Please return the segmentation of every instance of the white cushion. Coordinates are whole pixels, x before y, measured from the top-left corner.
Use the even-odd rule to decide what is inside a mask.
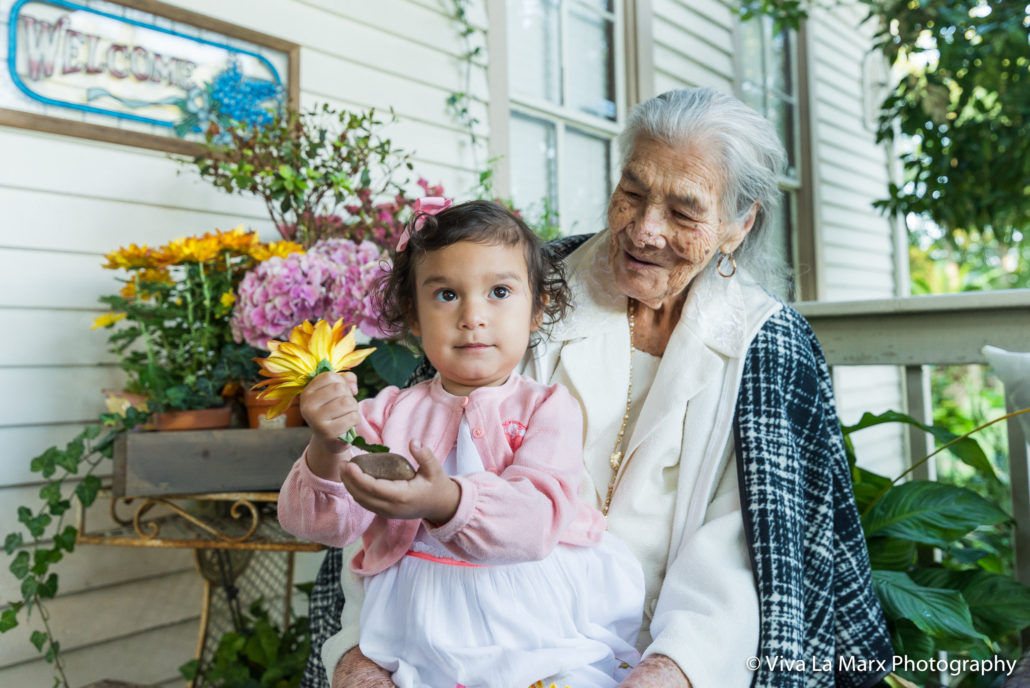
[[[981,350],[991,367],[1004,384],[1006,399],[1014,411],[1030,407],[1030,352],[1011,352],[997,347],[986,345]],[[1030,412],[1017,417],[1020,423],[1025,439],[1030,443]]]

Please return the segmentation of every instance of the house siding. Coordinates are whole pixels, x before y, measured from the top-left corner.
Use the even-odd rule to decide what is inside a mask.
[[[817,190],[816,225],[819,236],[820,301],[888,298],[904,293],[904,286],[897,283],[894,229],[891,220],[872,207],[872,202],[887,195],[889,154],[863,122],[862,64],[870,45],[874,26],[863,22],[864,13],[855,6],[837,6],[831,9],[815,8],[808,22],[815,183]],[[900,370],[890,366],[854,367],[837,366],[833,373],[839,413],[843,423],[855,423],[864,413],[903,408],[902,376]],[[893,477],[903,469],[903,429],[885,424],[853,435],[858,462],[870,469]]]
[[[163,153],[0,126],[0,205],[5,211],[0,237],[0,314],[8,333],[0,367],[0,386],[21,392],[0,402],[0,439],[8,451],[0,466],[0,529],[14,529],[16,506],[38,504],[39,476],[28,471],[28,459],[55,443],[63,443],[103,410],[100,389],[120,387],[124,378],[105,346],[105,334],[88,332],[91,321],[105,310],[96,299],[117,289],[114,273],[100,269],[103,254],[128,243],[160,244],[176,237],[244,225],[273,240],[276,234],[260,200],[223,195]],[[442,184],[449,194],[460,196],[473,187],[487,158],[489,135],[481,130],[476,149],[445,108],[448,93],[467,90],[460,59],[463,47],[445,4],[430,0],[391,0],[341,3],[336,0],[280,0],[276,2],[173,0],[171,4],[300,44],[300,99],[304,107],[323,102],[342,108],[376,108],[385,118],[392,107],[398,119],[385,130],[396,145],[413,153],[414,174]],[[199,619],[201,584],[189,551],[83,546],[58,566],[62,594],[50,605],[74,685],[109,677],[161,685],[181,685],[177,667],[193,655]],[[855,28],[862,17],[843,9],[817,11],[811,21],[813,129],[821,254],[818,258],[825,299],[871,298],[895,293],[890,225],[869,206],[886,188],[886,157],[854,113],[861,112],[856,84],[868,36]],[[735,82],[733,51],[736,20],[731,4],[712,0],[652,0],[653,92],[688,86],[708,86],[733,94]],[[840,368],[835,374],[842,417],[851,422],[862,412],[900,405],[899,381],[892,369],[852,373]],[[46,685],[52,672],[25,639],[36,621],[5,636],[0,646],[0,685]],[[472,117],[487,123],[488,90],[485,52],[477,58],[471,74]],[[858,443],[862,459],[892,455],[898,438],[884,431]],[[17,599],[17,585],[5,566],[0,572],[0,600]],[[310,578],[320,557],[300,556],[298,578]],[[89,512],[91,528],[112,523],[104,505]],[[487,27],[485,2],[475,2],[470,16],[477,28]],[[0,0],[0,17],[6,17],[13,1]],[[89,631],[83,619],[104,619]]]
[[[106,348],[106,333],[88,331],[93,319],[107,309],[96,299],[118,289],[115,272],[102,270],[103,254],[129,243],[157,245],[174,238],[242,225],[258,231],[266,241],[278,238],[262,201],[226,195],[199,179],[189,167],[159,152],[0,126],[0,206],[5,211],[0,233],[0,316],[7,332],[0,369],[0,387],[19,391],[0,400],[0,436],[6,455],[0,466],[0,529],[14,531],[18,505],[38,508],[39,475],[28,470],[29,459],[55,444],[64,443],[104,410],[100,389],[121,387],[125,378]],[[459,57],[464,49],[444,5],[430,0],[386,0],[377,3],[300,0],[254,3],[247,0],[171,1],[172,5],[300,44],[300,98],[302,107],[324,102],[346,109],[374,109],[386,120],[392,107],[398,120],[382,130],[397,146],[412,153],[413,170],[407,186],[414,194],[419,174],[459,196],[475,186],[489,139],[482,135],[475,151],[467,135],[446,110],[447,94],[467,90]],[[61,594],[48,605],[73,686],[109,677],[158,685],[183,685],[177,667],[192,657],[196,644],[203,586],[189,550],[81,546],[55,568],[61,579]],[[4,636],[0,646],[0,686],[49,686],[52,671],[26,639],[40,624],[37,616]],[[486,122],[487,91],[484,54],[471,71],[472,116]],[[0,600],[19,599],[17,583],[4,565],[0,571]],[[103,503],[87,514],[91,531],[114,525]],[[298,578],[311,578],[321,556],[298,556]],[[470,19],[485,28],[485,7],[476,7]],[[0,16],[5,22],[13,0],[0,0]]]

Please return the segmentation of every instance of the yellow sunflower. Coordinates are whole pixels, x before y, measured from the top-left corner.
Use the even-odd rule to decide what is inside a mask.
[[[125,318],[127,314],[123,312],[110,312],[98,316],[93,322],[90,329],[95,330],[104,327],[108,327]]]
[[[272,340],[266,342],[271,354],[267,357],[255,359],[260,366],[260,373],[269,378],[254,385],[253,389],[263,388],[259,394],[259,398],[279,401],[265,415],[272,419],[286,410],[293,398],[301,392],[312,378],[323,372],[339,372],[350,369],[365,360],[375,349],[369,348],[355,350],[356,343],[353,326],[344,334],[346,327],[341,319],[331,326],[323,319],[314,324],[306,321],[293,328],[288,341],[283,342]]]
[[[217,237],[221,247],[227,250],[234,251],[243,252],[259,243],[259,239],[257,233],[252,231],[247,232],[242,224],[227,232],[216,230]]]
[[[257,244],[250,247],[249,252],[253,259],[259,262],[265,261],[273,257],[285,257],[293,253],[304,252],[303,246],[295,242],[283,240],[266,244]]]
[[[155,257],[153,253],[146,245],[139,246],[134,243],[126,247],[121,247],[116,251],[104,255],[108,262],[101,267],[107,269],[134,269],[144,267],[150,267],[154,265]]]

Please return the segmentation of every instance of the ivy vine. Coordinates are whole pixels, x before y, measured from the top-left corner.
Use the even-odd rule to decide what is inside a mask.
[[[59,643],[54,634],[45,601],[53,599],[58,592],[59,578],[50,568],[75,549],[77,527],[64,523],[75,499],[85,508],[95,503],[102,481],[94,474],[104,461],[113,457],[114,441],[119,435],[147,421],[149,414],[129,406],[124,416],[114,413],[101,414],[97,425],[87,426],[62,448],[52,446],[31,461],[30,470],[48,480],[38,492],[43,504],[35,511],[26,506],[18,507],[19,529],[4,536],[4,552],[12,558],[9,569],[20,582],[21,599],[10,602],[0,616],[0,633],[5,633],[18,626],[22,614],[27,622],[35,609],[38,613],[44,629],[31,632],[30,642],[54,668],[54,686],[69,687]],[[81,474],[81,478],[71,490],[68,484]]]
[[[463,90],[449,93],[446,100],[448,111],[468,134],[472,149],[474,167],[479,168],[476,149],[479,139],[476,130],[481,121],[472,114],[471,82],[474,59],[482,54],[482,45],[473,45],[473,39],[480,31],[472,23],[469,17],[470,0],[450,0],[450,16],[457,26],[458,35],[462,43],[463,51],[459,58],[462,72]]]

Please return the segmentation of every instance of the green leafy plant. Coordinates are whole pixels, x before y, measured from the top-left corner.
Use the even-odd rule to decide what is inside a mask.
[[[112,310],[96,319],[94,326],[109,328],[108,345],[128,375],[127,391],[145,396],[151,411],[202,409],[225,405],[226,387],[255,376],[257,369],[251,360],[259,351],[247,345],[235,343],[229,318],[240,281],[247,270],[262,260],[303,250],[293,242],[260,243],[256,234],[237,229],[178,239],[155,249],[133,245],[108,254],[106,268],[123,269],[129,274],[120,293],[100,297]]]
[[[854,484],[854,492],[870,556],[873,583],[884,610],[896,654],[915,660],[935,658],[938,651],[984,660],[997,654],[1019,654],[1015,633],[1030,623],[1030,588],[1003,573],[1003,561],[1012,557],[996,538],[984,537],[985,532],[1011,527],[1011,517],[994,502],[967,488],[928,480],[899,481],[919,465],[945,449],[988,481],[999,481],[991,462],[971,434],[986,426],[960,436],[938,426],[925,425],[904,414],[892,411],[877,415],[866,413],[857,424],[842,426]],[[852,433],[884,423],[904,423],[932,434],[942,447],[893,480],[856,466]],[[934,677],[901,668],[898,674],[921,685],[933,685]]]
[[[897,151],[905,172],[904,182],[890,185],[888,196],[876,205],[895,214],[928,217],[944,232],[944,239],[957,247],[964,237],[977,235],[977,240],[993,240],[1005,247],[1017,246],[1030,230],[1030,216],[1024,211],[1030,191],[1025,181],[1030,173],[1030,78],[1026,78],[1030,60],[1030,25],[1026,18],[1026,3],[1012,0],[938,0],[933,2],[902,0],[740,0],[739,11],[744,18],[760,15],[771,16],[778,27],[798,27],[814,8],[848,5],[866,8],[874,31],[874,45],[899,76],[880,108],[878,141],[893,140],[899,133],[905,140]]]
[[[35,511],[26,506],[18,507],[18,521],[22,528],[4,536],[4,552],[12,558],[8,568],[20,582],[21,599],[8,603],[0,618],[0,634],[19,626],[19,617],[29,620],[34,611],[38,613],[43,629],[31,632],[30,642],[55,669],[54,685],[68,687],[59,641],[55,637],[45,603],[56,596],[60,577],[50,569],[75,549],[77,528],[64,522],[76,499],[85,508],[94,503],[101,485],[100,479],[94,474],[105,459],[112,458],[115,437],[147,421],[148,413],[129,406],[124,416],[113,413],[101,414],[99,424],[87,426],[62,448],[52,446],[31,461],[31,470],[47,480],[39,492],[43,504]],[[73,489],[68,489],[68,482],[79,478]]]
[[[200,177],[227,193],[253,195],[263,200],[271,217],[285,238],[295,239],[307,247],[328,234],[333,224],[319,220],[335,214],[337,209],[349,204],[360,207],[369,197],[392,196],[397,187],[392,175],[401,167],[412,168],[407,155],[394,148],[390,140],[380,137],[379,130],[383,123],[376,118],[374,111],[350,113],[323,104],[310,110],[286,109],[273,115],[270,122],[258,127],[236,121],[228,129],[210,128],[206,136],[206,151],[191,161]]]
[[[261,598],[250,604],[249,614],[241,613],[240,626],[220,637],[214,656],[203,663],[193,659],[180,667],[180,673],[188,680],[195,681],[197,688],[295,688],[299,686],[310,650],[310,635],[307,617],[294,617],[284,629],[270,617]],[[301,590],[305,586],[295,586]]]

